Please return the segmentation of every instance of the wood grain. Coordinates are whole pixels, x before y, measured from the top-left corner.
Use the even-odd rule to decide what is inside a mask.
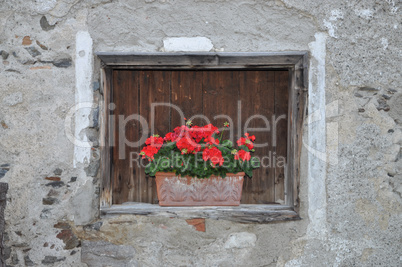
[[[140,89],[140,100],[139,104],[140,108],[140,114],[149,124],[149,135],[156,134],[163,136],[170,131],[170,113],[171,111],[169,107],[161,105],[157,105],[157,103],[170,103],[171,91],[171,71],[146,71],[140,71],[140,81],[139,85]],[[156,192],[156,184],[154,178],[151,177],[145,174],[144,167],[138,174],[140,183],[138,192],[140,201],[143,202],[154,203],[158,203]],[[144,129],[140,129],[141,136],[143,133]],[[151,104],[155,104],[155,108],[151,108]]]
[[[300,217],[291,207],[279,205],[241,205],[237,207],[161,207],[157,205],[153,205],[146,203],[125,203],[122,205],[114,205],[109,208],[103,208],[101,211],[102,216],[107,217],[127,214],[153,216],[160,216],[174,218],[182,218],[186,219],[197,218],[206,218],[218,220],[227,220],[242,223],[257,223],[264,224],[277,221],[281,221],[300,220]]]
[[[287,137],[288,133],[287,129],[288,125],[288,102],[289,80],[287,71],[280,72],[275,72],[275,122],[273,122],[275,125],[274,131],[275,130],[273,142],[276,143],[274,147],[276,154],[275,179],[275,203],[284,203],[285,199],[284,191],[285,165],[282,165],[282,162],[281,158],[287,159]]]
[[[278,196],[284,198],[284,181],[283,174],[276,180],[275,171],[275,148],[272,144],[272,119],[275,112],[287,112],[287,91],[288,77],[286,71],[254,70],[240,71],[236,70],[182,71],[144,70],[134,71],[120,70],[113,73],[114,85],[113,98],[116,105],[114,115],[123,114],[140,114],[149,124],[149,129],[144,129],[136,120],[128,122],[125,130],[127,139],[132,142],[137,140],[144,134],[158,134],[163,135],[182,123],[183,116],[190,117],[194,115],[203,114],[208,120],[199,119],[194,122],[201,126],[211,122],[222,130],[223,122],[230,121],[232,131],[224,132],[224,139],[231,139],[234,143],[246,130],[252,135],[256,136],[257,144],[268,144],[261,147],[256,147],[254,155],[260,158],[266,157],[265,167],[254,170],[252,179],[246,178],[244,183],[242,203],[253,204],[262,204],[275,203],[276,197],[275,188],[277,187]],[[121,203],[129,201],[157,203],[155,180],[145,174],[144,168],[134,166],[129,168],[129,150],[139,153],[140,149],[126,148],[126,159],[119,159],[121,146],[118,127],[115,127],[115,143],[112,168],[114,187],[113,193],[116,199],[112,203]],[[183,114],[172,108],[165,106],[157,106],[152,113],[151,106],[156,103],[171,103],[177,106]],[[286,136],[287,121],[280,123],[277,127],[278,134]],[[286,154],[286,139],[281,139],[284,146],[280,152]],[[243,129],[247,120],[249,120],[247,127],[252,130]],[[255,129],[268,128],[270,130],[260,131]],[[276,181],[279,185],[275,186]]]
[[[111,168],[112,156],[111,152],[110,137],[113,133],[110,133],[111,126],[109,121],[110,113],[109,107],[111,91],[112,83],[112,70],[109,68],[105,68],[101,70],[101,87],[103,94],[103,100],[100,106],[100,142],[101,156],[100,173],[101,179],[100,202],[100,207],[108,207],[112,205],[112,189]]]
[[[241,84],[240,94],[242,121],[242,126],[249,128],[241,130],[243,135],[246,131],[251,135],[255,135],[256,139],[255,153],[252,155],[262,159],[266,159],[262,163],[263,166],[253,171],[253,178],[246,178],[243,191],[242,203],[253,204],[263,204],[274,203],[274,185],[275,169],[272,165],[273,152],[274,152],[271,142],[272,130],[272,124],[271,119],[274,114],[275,97],[274,77],[276,71],[242,71],[243,78]],[[269,128],[266,130],[261,130],[264,128]]]

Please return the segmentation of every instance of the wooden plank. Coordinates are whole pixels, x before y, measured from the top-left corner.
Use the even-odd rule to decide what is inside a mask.
[[[111,164],[111,158],[109,138],[110,130],[109,120],[108,122],[110,112],[109,108],[111,87],[112,79],[112,70],[108,68],[102,68],[101,71],[101,84],[103,95],[103,100],[99,106],[100,112],[100,140],[101,158],[100,175],[101,179],[100,200],[100,207],[108,207],[112,205],[112,193],[111,174],[110,170]]]
[[[235,207],[161,207],[157,205],[153,205],[144,203],[125,203],[122,205],[115,205],[109,208],[105,208],[101,210],[102,217],[107,217],[125,214],[143,215],[150,216],[158,216],[180,218],[188,219],[193,218],[206,218],[218,220],[227,220],[242,223],[259,223],[263,224],[278,221],[301,220],[299,216],[291,207],[279,205],[242,205]]]
[[[130,154],[134,152],[134,155],[139,152],[139,148],[131,145],[127,142],[135,142],[139,140],[139,120],[127,118],[130,116],[138,114],[139,110],[138,99],[138,71],[121,71],[113,71],[113,101],[115,108],[113,111],[113,116],[115,120],[114,142],[112,168],[113,182],[113,203],[116,204],[128,201],[138,200],[135,193],[138,188],[138,176],[139,168],[137,164],[132,164],[130,160]]]
[[[226,130],[223,135],[223,139],[231,139],[234,143],[236,139],[235,135],[237,127],[237,103],[239,96],[239,71],[228,70],[222,71],[203,71],[203,113],[210,121],[214,125],[222,131],[224,128],[224,123],[228,121],[232,125],[231,129],[233,129],[232,134],[230,131]]]
[[[274,125],[273,130],[273,138],[274,146],[276,153],[275,180],[275,202],[281,204],[285,203],[284,186],[285,171],[284,164],[286,162],[287,152],[287,139],[286,137],[288,133],[287,129],[288,125],[288,97],[289,77],[287,71],[276,71],[275,74],[275,121],[271,121]],[[286,160],[281,160],[284,158]]]
[[[305,116],[307,106],[306,105],[308,89],[307,73],[307,69],[308,59],[306,54],[300,61],[298,65],[303,67],[296,68],[294,72],[295,79],[295,85],[293,95],[295,99],[294,107],[291,109],[294,109],[295,115],[294,115],[296,120],[293,126],[295,132],[290,135],[294,138],[294,149],[293,147],[294,154],[293,169],[294,176],[292,180],[293,192],[292,196],[293,198],[291,202],[294,208],[298,213],[299,209],[299,202],[300,170],[300,164],[302,144],[302,135],[303,127]]]
[[[155,71],[140,71],[140,115],[144,117],[149,124],[150,129],[141,129],[140,135],[142,135],[144,130],[149,131],[149,134],[158,134],[163,136],[166,133],[170,131],[170,108],[167,106],[156,106],[152,110],[152,103],[170,103],[170,98],[171,94],[170,90],[171,72],[159,71],[153,70]],[[144,169],[139,172],[140,190],[138,193],[140,202],[157,203],[156,186],[155,179],[145,174]]]
[[[171,130],[178,126],[182,125],[184,122],[184,117],[189,119],[195,115],[199,115],[203,114],[203,103],[202,80],[202,76],[204,74],[200,71],[172,71],[171,88],[171,103],[179,108],[182,113],[181,115],[176,109],[171,109]],[[204,125],[205,121],[201,119],[196,119],[192,121],[196,125]]]
[[[212,52],[196,53],[116,53],[98,52],[97,54],[104,64],[111,66],[122,65],[127,67],[132,66],[149,66],[158,67],[165,66],[176,67],[203,66],[226,66],[241,66],[246,67],[266,65],[286,66],[295,65],[307,52],[291,51],[288,52],[276,52],[234,53],[223,52],[217,53]]]
[[[253,178],[246,178],[244,183],[243,190],[242,203],[253,204],[264,204],[273,203],[275,194],[274,187],[275,171],[273,159],[275,150],[273,148],[271,142],[272,126],[270,122],[274,112],[274,84],[274,71],[243,71],[244,78],[242,80],[240,90],[240,99],[242,102],[242,124],[249,129],[243,129],[242,133],[247,132],[251,135],[255,135],[256,139],[256,144],[254,156],[260,158],[260,160],[264,159],[261,167],[253,171]],[[258,129],[269,128],[269,130],[262,131],[260,130],[251,130],[250,128]]]
[[[287,137],[287,148],[288,162],[284,186],[285,184],[285,205],[289,205],[294,206],[294,197],[295,175],[295,168],[294,164],[298,161],[295,141],[295,136],[297,131],[296,124],[296,119],[297,99],[295,93],[301,90],[294,90],[296,83],[295,72],[292,68],[289,72],[289,88],[291,89],[291,93],[289,94],[288,122],[288,129],[289,133]]]

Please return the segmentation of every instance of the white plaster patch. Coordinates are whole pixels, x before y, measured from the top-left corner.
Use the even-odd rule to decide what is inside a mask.
[[[326,176],[326,162],[315,155],[312,151],[324,154],[326,153],[326,126],[325,87],[325,68],[326,46],[326,35],[323,33],[316,33],[314,42],[309,43],[309,47],[311,52],[311,56],[309,75],[309,94],[308,111],[318,113],[317,117],[320,119],[308,124],[308,139],[306,147],[309,151],[308,158],[308,193],[309,207],[308,211],[310,222],[308,229],[308,233],[312,236],[319,237],[324,237],[327,231],[326,222],[326,186],[325,182]]]
[[[363,18],[368,20],[369,19],[373,18],[373,11],[368,9],[357,9],[355,10],[354,10],[356,15]]]
[[[213,49],[213,45],[210,39],[209,39],[205,37],[171,37],[163,39],[163,43],[164,45],[163,50],[167,52],[182,52],[180,51],[187,52],[191,51],[196,52],[203,52],[201,51],[207,52]]]
[[[23,102],[23,96],[21,92],[17,92],[6,96],[5,98],[4,96],[3,103],[6,105],[10,106],[14,106],[18,104]]]
[[[54,8],[57,3],[57,0],[37,0],[33,2],[31,2],[34,7],[38,13],[42,14],[46,14],[49,11]]]
[[[330,36],[334,38],[337,38],[335,34],[336,26],[335,26],[330,22],[324,19],[324,22],[323,20],[324,25],[328,30],[329,37]]]
[[[92,48],[93,42],[88,32],[84,31],[79,31],[76,35],[75,67],[76,83],[76,90],[75,95],[76,107],[83,107],[81,108],[76,108],[75,117],[75,133],[74,137],[80,139],[81,143],[74,143],[74,166],[75,168],[77,163],[88,163],[90,158],[90,144],[85,134],[80,136],[81,132],[91,124],[89,118],[91,110],[89,107],[93,101],[93,92],[91,86],[93,68],[92,55]]]
[[[343,19],[343,12],[339,10],[332,10],[331,12],[331,16],[329,18],[330,21],[337,21],[339,19]]]
[[[257,237],[255,234],[246,232],[238,232],[240,233],[235,233],[231,234],[223,246],[227,249],[236,248],[241,248],[254,247],[257,239]]]

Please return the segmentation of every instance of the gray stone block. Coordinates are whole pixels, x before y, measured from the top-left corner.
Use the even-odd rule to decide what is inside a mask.
[[[130,246],[126,245],[116,245],[108,242],[102,241],[98,241],[94,242],[90,241],[82,241],[81,261],[86,264],[90,267],[127,267],[138,266],[138,262],[134,259],[136,252],[134,248]]]

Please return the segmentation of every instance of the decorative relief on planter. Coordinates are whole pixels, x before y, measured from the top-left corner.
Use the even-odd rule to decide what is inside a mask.
[[[240,202],[242,190],[244,173],[229,174],[224,178],[214,176],[204,179],[200,179],[192,177],[183,177],[177,176],[173,173],[164,173],[160,172],[155,174],[156,180],[158,197],[159,201],[159,205],[164,206],[238,206]]]

